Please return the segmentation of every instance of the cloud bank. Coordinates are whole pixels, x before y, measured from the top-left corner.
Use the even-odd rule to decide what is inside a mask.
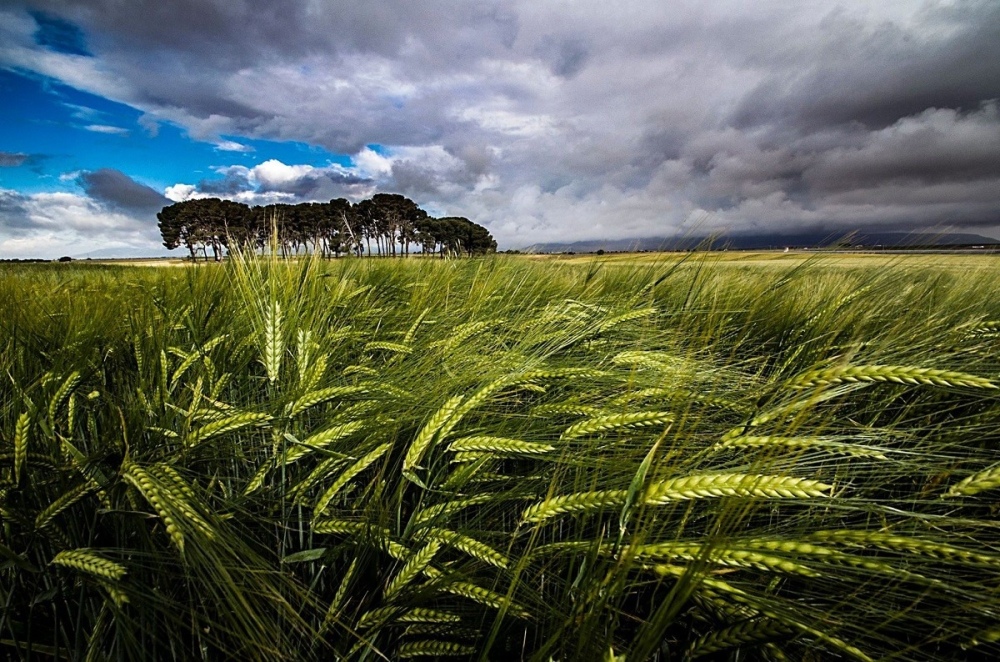
[[[388,191],[405,193],[433,213],[467,216],[488,226],[504,248],[545,241],[685,234],[692,229],[734,232],[958,227],[996,234],[1000,220],[1000,4],[992,0],[861,2],[816,5],[778,1],[663,4],[660,0],[628,0],[610,11],[606,3],[584,0],[569,5],[511,0],[337,3],[206,0],[136,0],[125,13],[111,0],[39,0],[7,3],[0,13],[0,66],[30,70],[140,109],[148,132],[164,122],[182,126],[192,138],[217,145],[219,160],[210,176],[172,183],[163,192],[171,201],[215,194],[251,202],[318,200]],[[263,154],[253,167],[225,159],[246,149],[239,139],[299,140],[350,158],[324,167],[276,161]],[[86,200],[137,214],[138,210],[111,199],[119,192],[108,175],[96,185],[81,177]]]

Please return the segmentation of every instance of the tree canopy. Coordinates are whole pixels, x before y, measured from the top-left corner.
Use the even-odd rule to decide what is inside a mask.
[[[401,195],[380,193],[355,204],[341,197],[325,203],[276,204],[252,207],[242,203],[214,198],[199,199],[180,202],[165,207],[156,215],[164,246],[170,249],[186,246],[193,260],[201,253],[207,260],[210,249],[215,260],[221,260],[225,249],[234,245],[260,251],[271,245],[284,255],[316,252],[325,257],[363,254],[388,256],[409,255],[411,246],[419,246],[424,254],[446,256],[473,256],[496,252],[497,243],[487,229],[463,217],[433,218],[413,201]]]

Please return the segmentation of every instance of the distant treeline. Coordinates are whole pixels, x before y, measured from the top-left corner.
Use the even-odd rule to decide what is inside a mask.
[[[276,242],[274,248],[284,256],[310,252],[329,257],[352,254],[359,256],[365,253],[386,256],[409,255],[411,246],[419,246],[423,253],[442,256],[472,256],[495,252],[498,245],[487,229],[463,217],[432,218],[412,200],[397,194],[377,194],[356,204],[340,197],[325,203],[277,204],[252,207],[242,203],[212,198],[184,201],[165,207],[157,216],[164,246],[171,249],[184,245],[195,260],[200,252],[207,260],[209,248],[215,260],[221,260],[225,248],[233,246],[261,250]]]

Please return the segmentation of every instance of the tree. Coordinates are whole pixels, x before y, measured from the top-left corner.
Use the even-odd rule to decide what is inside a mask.
[[[273,236],[274,248],[284,256],[312,251],[326,257],[338,257],[342,251],[360,256],[366,251],[371,255],[371,240],[375,240],[379,256],[398,255],[409,255],[411,243],[419,244],[425,254],[438,254],[442,257],[485,254],[496,250],[496,243],[487,229],[463,217],[432,218],[412,200],[397,194],[377,194],[354,205],[342,197],[325,203],[275,204],[253,207],[233,201],[208,198],[175,203],[164,208],[156,215],[164,246],[170,249],[185,245],[194,260],[199,250],[207,257],[210,246],[215,260],[221,260],[225,249],[234,244],[252,250],[262,250]]]

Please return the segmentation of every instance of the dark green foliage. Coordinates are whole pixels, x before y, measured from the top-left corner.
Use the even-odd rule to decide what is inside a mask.
[[[411,244],[420,244],[426,253],[444,256],[483,255],[496,252],[496,243],[487,229],[461,217],[433,218],[403,195],[381,193],[355,204],[341,198],[324,203],[274,204],[252,208],[241,203],[213,198],[199,199],[172,204],[157,214],[164,247],[173,249],[183,245],[188,249],[191,259],[196,259],[199,249],[207,259],[209,247],[216,262],[222,259],[224,248],[230,246],[258,250],[271,247],[283,256],[313,253],[326,257],[338,257],[343,253],[348,254],[409,255]]]

